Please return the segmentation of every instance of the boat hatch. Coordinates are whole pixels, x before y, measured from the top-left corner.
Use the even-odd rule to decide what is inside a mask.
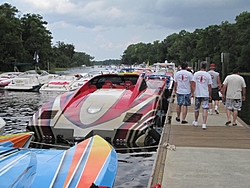
[[[92,104],[88,109],[88,112],[91,114],[97,113],[97,112],[101,111],[101,110],[103,106],[103,105],[96,104]]]
[[[127,113],[124,118],[123,121],[124,122],[137,122],[141,119],[142,115],[143,114],[133,113]]]
[[[40,117],[38,118],[41,119],[53,119],[57,113],[59,111],[57,110],[46,110],[48,111],[43,111]]]

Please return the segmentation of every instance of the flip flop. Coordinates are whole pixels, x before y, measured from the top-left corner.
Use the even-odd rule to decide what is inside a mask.
[[[227,125],[228,125],[232,122],[230,121],[229,121],[224,124]]]

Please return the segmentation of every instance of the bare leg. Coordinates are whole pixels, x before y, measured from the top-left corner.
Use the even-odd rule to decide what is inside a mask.
[[[203,109],[203,124],[206,124],[207,121],[208,111],[207,109]]]
[[[219,105],[219,101],[217,99],[215,102],[215,106],[218,106]]]
[[[209,109],[212,109],[212,103],[209,103]]]
[[[187,113],[187,106],[183,106],[182,119],[182,121],[185,121]]]
[[[237,117],[238,115],[238,110],[234,110],[233,113],[233,124],[236,124]]]
[[[177,113],[177,118],[180,119],[181,107],[182,106],[177,105],[176,109]]]
[[[228,109],[226,109],[226,111],[228,122],[232,121],[231,120],[231,111]]]
[[[195,111],[195,120],[197,123],[199,115],[199,111]]]

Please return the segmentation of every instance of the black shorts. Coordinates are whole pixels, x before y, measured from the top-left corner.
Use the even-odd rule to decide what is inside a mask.
[[[220,100],[219,93],[219,89],[217,88],[212,88],[212,94],[211,94],[212,100],[210,100],[209,102],[213,102],[211,101],[213,100]]]

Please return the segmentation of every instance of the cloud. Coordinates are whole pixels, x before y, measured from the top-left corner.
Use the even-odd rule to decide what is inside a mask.
[[[198,28],[204,28],[210,25],[219,24],[224,21],[234,22],[235,17],[244,11],[250,10],[250,0],[239,0],[235,1],[229,0],[141,0],[73,0],[41,0],[37,1],[31,0],[9,0],[8,3],[20,10],[23,14],[30,13],[40,14],[44,20],[48,22],[48,29],[52,32],[53,42],[57,41],[61,41],[75,45],[76,50],[83,51],[93,56],[98,60],[113,58],[119,58],[128,45],[139,42],[152,43],[156,40],[162,41],[169,35],[173,33],[177,33],[183,29],[191,32]]]

